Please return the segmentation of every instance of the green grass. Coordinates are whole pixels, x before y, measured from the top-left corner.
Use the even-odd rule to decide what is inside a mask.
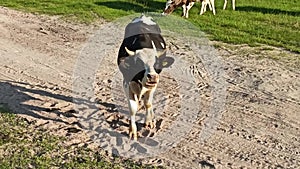
[[[248,44],[251,46],[256,46],[261,44],[265,44],[278,47],[281,47],[294,52],[300,53],[300,11],[299,0],[283,0],[279,1],[273,0],[240,0],[236,2],[236,11],[232,11],[230,1],[229,2],[226,10],[222,10],[223,0],[215,1],[216,5],[217,16],[213,16],[211,12],[207,11],[203,16],[199,15],[200,4],[198,3],[190,10],[190,17],[188,20],[205,32],[211,40],[222,41],[227,43],[240,44]],[[25,0],[1,0],[0,5],[26,11],[54,15],[61,15],[67,18],[75,18],[77,20],[89,23],[101,18],[111,21],[123,16],[135,13],[150,12],[157,12],[161,13],[165,5],[165,0],[85,0]],[[180,16],[182,9],[178,8],[172,15]]]
[[[281,0],[283,1],[263,0],[252,0],[242,1],[237,1],[237,6],[236,11],[228,10],[220,10],[222,4],[218,3],[217,17],[206,13],[205,16],[197,16],[198,10],[191,11],[191,16],[195,16],[197,17],[191,17],[191,21],[200,27],[200,29],[210,34],[210,38],[214,40],[237,44],[245,43],[254,46],[261,44],[267,44],[272,46],[283,47],[289,50],[299,53],[300,51],[300,8],[299,4],[297,5],[296,1],[289,1]]]
[[[126,168],[143,169],[158,168],[153,166],[138,164],[129,160],[124,160],[116,158],[112,161],[106,160],[103,154],[91,150],[82,146],[75,145],[69,146],[64,145],[62,141],[69,141],[64,137],[53,136],[43,129],[34,127],[34,125],[27,122],[25,119],[10,113],[4,106],[0,104],[0,125],[1,123],[0,132],[0,169],[21,168],[46,168],[76,168],[80,169],[91,168],[111,169]]]

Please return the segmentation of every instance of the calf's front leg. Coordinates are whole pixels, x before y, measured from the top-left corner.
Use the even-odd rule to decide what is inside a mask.
[[[152,103],[153,97],[155,90],[156,89],[153,89],[149,91],[144,94],[144,105],[146,109],[146,115],[145,122],[145,126],[151,128],[151,129],[155,127],[153,120],[154,116],[153,108]]]
[[[137,139],[137,128],[135,118],[138,108],[138,100],[136,99],[135,98],[137,98],[135,94],[134,97],[134,98],[131,98],[128,100],[130,113],[130,118],[129,135],[130,139],[138,140]]]
[[[138,140],[137,139],[137,128],[135,118],[136,114],[138,110],[139,104],[139,97],[138,92],[140,91],[136,86],[138,85],[134,83],[136,82],[132,83],[128,84],[130,85],[124,85],[124,88],[128,102],[128,104],[130,115],[129,135],[130,139]]]
[[[182,17],[186,17],[187,6],[185,5],[186,4],[182,5],[183,10]]]

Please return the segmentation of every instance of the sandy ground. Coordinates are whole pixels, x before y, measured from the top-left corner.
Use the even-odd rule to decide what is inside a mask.
[[[189,51],[185,45],[169,37],[168,42],[171,53],[180,56],[185,56],[190,64],[188,68],[195,78],[196,90],[190,93],[198,92],[200,100],[197,104],[202,109],[200,115],[192,120],[191,130],[186,132],[176,145],[154,157],[142,158],[141,162],[175,168],[299,168],[300,164],[300,113],[300,76],[299,65],[300,55],[277,48],[267,46],[251,47],[244,45],[233,45],[211,42],[218,46],[216,51],[221,57],[224,63],[223,67],[226,86],[223,109],[214,126],[214,131],[209,138],[202,140],[198,137],[207,125],[206,120],[210,118],[211,103],[216,99],[213,94],[214,88],[211,84],[210,75],[200,62],[196,62],[188,57]],[[31,120],[36,121],[35,125],[46,128],[54,134],[65,136],[70,138],[66,144],[79,144],[95,149],[105,146],[97,138],[103,137],[102,134],[108,131],[113,131],[126,137],[127,133],[128,121],[124,100],[121,88],[116,88],[116,49],[101,62],[101,70],[96,73],[93,91],[95,96],[87,99],[92,102],[94,107],[88,109],[74,106],[73,81],[74,70],[82,49],[90,37],[104,22],[100,21],[94,25],[85,25],[70,23],[63,21],[57,17],[37,16],[32,14],[27,14],[0,7],[0,104],[5,104],[17,113]],[[180,114],[178,110],[180,106],[178,99],[186,97],[177,94],[179,89],[176,82],[176,78],[165,72],[162,76],[163,81],[159,87],[155,103],[157,109],[164,112],[157,115],[155,130],[148,131],[141,126],[139,132],[140,137],[154,139],[169,129],[172,124]],[[158,103],[165,103],[166,107],[160,107]],[[87,64],[82,67],[90,68]],[[170,91],[166,95],[163,91]]]

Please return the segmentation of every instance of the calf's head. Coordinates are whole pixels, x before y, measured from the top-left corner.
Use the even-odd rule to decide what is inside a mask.
[[[166,56],[166,49],[163,49],[157,50],[155,46],[153,40],[152,43],[152,47],[154,48],[146,48],[134,51],[130,51],[129,49],[125,47],[126,52],[130,55],[129,56],[133,61],[132,65],[129,66],[134,67],[134,72],[131,72],[136,76],[142,76],[142,81],[140,81],[144,87],[151,88],[156,87],[156,86],[159,81],[159,74],[162,70],[164,68],[168,67],[174,63],[174,59]]]

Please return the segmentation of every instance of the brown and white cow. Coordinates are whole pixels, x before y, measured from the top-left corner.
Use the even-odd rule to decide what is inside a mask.
[[[183,12],[182,16],[186,18],[190,17],[189,16],[189,10],[191,9],[195,2],[200,2],[202,3],[200,11],[200,15],[202,15],[206,10],[207,5],[209,5],[210,10],[212,10],[214,15],[215,15],[215,9],[214,0],[169,0],[166,2],[166,6],[163,12],[163,15],[167,15],[172,13],[175,9],[181,6],[182,6],[183,10]]]
[[[182,16],[188,18],[189,14],[188,13],[190,9],[191,9],[195,2],[201,2],[202,4],[201,3],[200,15],[201,15],[206,11],[207,5],[208,5],[210,9],[213,13],[215,16],[215,5],[214,0],[169,0],[166,2],[166,6],[163,12],[163,15],[171,14],[174,10],[180,6],[182,6],[183,10],[183,12]],[[225,10],[227,5],[227,0],[224,0],[223,10]],[[235,0],[232,0],[232,7],[234,11],[235,9]]]
[[[150,17],[142,16],[134,19],[125,27],[125,36],[119,50],[117,62],[120,70],[123,75],[123,86],[128,102],[130,117],[129,137],[137,141],[137,127],[135,121],[135,116],[139,108],[141,101],[143,101],[146,111],[145,126],[153,129],[154,125],[153,119],[154,115],[152,104],[153,96],[159,81],[159,75],[163,68],[169,67],[174,61],[174,59],[166,56],[166,43],[161,35],[161,31],[158,25]]]

